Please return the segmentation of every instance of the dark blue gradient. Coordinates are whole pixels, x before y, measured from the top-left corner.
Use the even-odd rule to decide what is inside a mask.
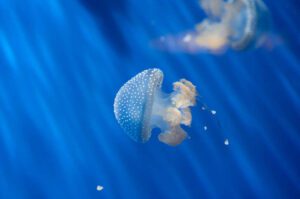
[[[49,1],[31,0],[1,0],[0,5],[0,198],[7,199],[109,198],[150,199],[246,198],[295,199],[300,198],[300,25],[300,3],[296,0],[265,0],[273,19],[274,33],[279,39],[274,46],[237,52],[232,50],[219,55],[202,54],[170,53],[153,48],[150,43],[162,35],[175,34],[193,28],[194,24],[201,21],[204,15],[196,0],[143,0],[53,0]],[[146,144],[134,143],[123,131],[114,118],[113,105],[115,94],[126,81],[141,71],[151,67],[159,67],[165,74],[163,90],[170,91],[172,82],[184,77],[195,84],[200,94],[198,106],[193,109],[193,122],[191,128],[185,128],[192,138],[175,148],[159,143],[156,131]],[[217,111],[217,119],[206,112],[201,111],[201,101]],[[223,145],[226,138],[231,142],[229,146]],[[101,191],[96,190],[97,184],[105,188]],[[204,125],[208,125],[208,131],[203,130]]]

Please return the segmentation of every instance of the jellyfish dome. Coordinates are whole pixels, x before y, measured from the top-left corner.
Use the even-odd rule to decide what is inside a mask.
[[[144,143],[150,139],[152,130],[154,128],[159,128],[161,132],[158,137],[159,141],[160,141],[171,146],[175,146],[181,143],[187,137],[187,133],[182,129],[180,125],[190,126],[192,118],[190,107],[195,105],[196,92],[196,88],[190,81],[183,79],[173,83],[173,92],[169,94],[163,93],[161,89],[163,78],[163,73],[160,69],[152,68],[144,71],[136,75],[122,86],[115,97],[114,108],[115,117],[120,125],[129,137],[134,141]]]
[[[232,34],[229,38],[231,43],[231,46],[236,49],[243,49],[254,44],[258,44],[265,33],[267,33],[270,27],[270,18],[268,10],[264,3],[260,0],[235,0],[236,4],[232,4],[232,9],[239,10],[237,17],[232,19],[231,27],[233,28]]]

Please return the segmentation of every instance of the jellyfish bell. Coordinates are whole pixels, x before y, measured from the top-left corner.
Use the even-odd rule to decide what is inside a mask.
[[[232,26],[234,31],[230,37],[230,41],[231,45],[234,49],[240,50],[242,49],[261,46],[262,43],[266,36],[269,32],[271,28],[271,20],[270,15],[268,9],[264,3],[260,0],[235,0],[236,4],[240,4],[239,6],[239,11],[236,18],[232,20]]]
[[[212,50],[215,50],[226,47],[231,47],[238,50],[246,48],[257,42],[260,37],[266,32],[269,27],[270,19],[268,10],[264,3],[260,0],[200,0],[200,4],[204,11],[208,17],[197,26],[197,31],[198,35],[196,41],[200,47],[208,48]]]
[[[115,98],[114,105],[114,110],[115,116],[118,122],[130,138],[137,142],[147,142],[151,135],[150,123],[151,115],[154,98],[157,89],[161,87],[163,77],[163,73],[158,69],[150,69],[142,72],[138,74],[122,86],[118,92]]]
[[[131,139],[137,142],[145,143],[150,139],[152,130],[154,128],[159,128],[161,132],[158,137],[159,141],[174,147],[187,138],[187,134],[181,127],[181,125],[190,126],[192,119],[190,108],[195,105],[196,92],[196,88],[190,81],[183,79],[173,83],[173,92],[169,94],[164,93],[161,89],[163,78],[163,72],[160,70],[155,68],[146,70],[136,75],[122,86],[115,97],[114,108],[115,117],[120,125]]]

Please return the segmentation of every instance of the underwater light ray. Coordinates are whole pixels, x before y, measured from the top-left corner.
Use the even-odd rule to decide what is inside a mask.
[[[218,148],[222,145],[222,140],[218,140],[217,145],[215,144],[214,139],[202,139],[201,144],[196,140],[190,145],[185,145],[188,146],[181,149],[183,152],[186,159],[184,162],[189,163],[184,167],[191,167],[187,170],[192,171],[198,171],[192,175],[198,182],[197,184],[203,188],[203,193],[208,196],[210,196],[205,198],[217,198],[223,194],[216,190],[215,182],[212,175],[218,175],[214,172],[220,172],[219,169],[211,171],[210,168],[213,160],[213,165],[220,165],[224,164],[222,158],[214,159],[215,158],[210,159],[204,163],[202,160],[211,157],[216,157],[218,153]],[[205,149],[205,151],[209,151],[209,155],[205,152],[198,152],[203,150],[203,146]],[[234,189],[227,190],[237,194]],[[198,132],[197,136],[201,136]],[[209,134],[203,134],[205,136]],[[206,137],[211,138],[211,136]]]

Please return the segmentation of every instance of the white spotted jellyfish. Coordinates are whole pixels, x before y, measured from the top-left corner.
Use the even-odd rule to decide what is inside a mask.
[[[173,92],[169,94],[164,93],[161,89],[161,87],[163,80],[163,73],[160,69],[155,68],[151,69],[145,70],[135,76],[123,85],[118,92],[115,98],[114,105],[114,111],[117,121],[129,137],[136,142],[145,143],[150,139],[153,128],[159,128],[161,131],[158,137],[159,141],[171,146],[175,146],[182,143],[188,136],[186,132],[181,127],[181,125],[190,126],[192,119],[190,108],[195,105],[197,91],[195,87],[190,81],[183,79],[173,83]]]

